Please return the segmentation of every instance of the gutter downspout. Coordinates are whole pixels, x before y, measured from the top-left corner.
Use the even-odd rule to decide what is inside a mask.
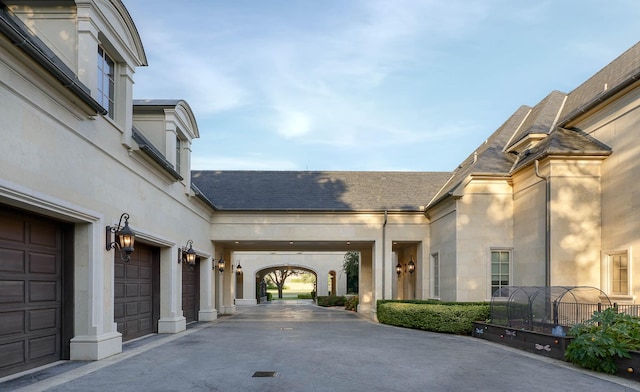
[[[550,229],[550,201],[551,197],[549,177],[545,177],[540,175],[539,168],[539,162],[537,159],[534,161],[535,165],[535,175],[539,178],[544,179],[546,188],[545,191],[545,286],[550,288],[550,260],[551,256],[550,245],[551,240]]]
[[[380,299],[384,299],[385,293],[385,288],[386,266],[385,260],[386,252],[386,236],[387,214],[387,210],[385,210],[384,213],[384,219],[382,229],[382,264],[383,262],[382,269],[382,297],[384,297]]]

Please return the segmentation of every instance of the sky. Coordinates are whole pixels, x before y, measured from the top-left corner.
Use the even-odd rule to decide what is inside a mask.
[[[192,170],[452,171],[522,105],[534,106],[553,90],[571,91],[640,40],[640,1],[634,0],[304,0],[123,0],[139,31],[149,64],[136,70],[134,92],[135,99],[185,99],[196,116],[200,137],[192,142]]]

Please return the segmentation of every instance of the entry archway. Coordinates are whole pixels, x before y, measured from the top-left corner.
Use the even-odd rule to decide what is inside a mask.
[[[243,251],[234,251],[232,257],[236,260],[240,260],[242,266],[243,284],[242,291],[236,290],[235,304],[240,306],[245,305],[254,305],[260,302],[261,297],[266,296],[260,285],[267,273],[280,268],[304,271],[314,274],[316,278],[316,294],[321,295],[327,295],[330,289],[327,278],[331,270],[335,272],[335,292],[339,295],[346,295],[346,274],[339,273],[344,257],[344,252],[340,251],[326,252],[315,252],[311,251],[301,252]],[[254,282],[254,284],[247,283]]]

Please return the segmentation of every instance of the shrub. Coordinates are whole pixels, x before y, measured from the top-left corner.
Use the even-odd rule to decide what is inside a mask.
[[[305,293],[307,294],[302,293],[300,294],[298,294],[297,297],[299,299],[313,299],[313,297],[311,293]]]
[[[345,310],[357,311],[357,307],[359,302],[359,300],[358,296],[351,296],[346,299],[345,308]]]
[[[630,358],[629,350],[640,350],[640,323],[638,319],[622,313],[618,313],[613,307],[603,311],[594,313],[591,319],[581,324],[577,324],[569,330],[569,335],[574,337],[565,352],[566,359],[573,363],[585,368],[601,372],[612,374],[616,372],[616,357],[623,358]]]
[[[267,301],[272,301],[273,295],[271,292],[267,292]]]
[[[385,324],[429,331],[458,334],[471,334],[474,321],[485,320],[489,317],[489,304],[485,303],[439,303],[435,301],[409,301],[405,302],[399,301],[378,301],[377,310],[378,321]]]
[[[320,306],[326,307],[335,306],[345,306],[346,298],[343,296],[317,296],[317,304]]]

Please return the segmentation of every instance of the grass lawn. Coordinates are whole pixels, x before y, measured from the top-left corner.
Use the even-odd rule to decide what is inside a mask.
[[[311,283],[291,282],[287,282],[283,291],[283,300],[288,299],[298,299],[298,294],[302,294],[309,295],[315,286]],[[278,294],[277,289],[267,289],[268,292],[272,293],[272,300],[278,300]]]

